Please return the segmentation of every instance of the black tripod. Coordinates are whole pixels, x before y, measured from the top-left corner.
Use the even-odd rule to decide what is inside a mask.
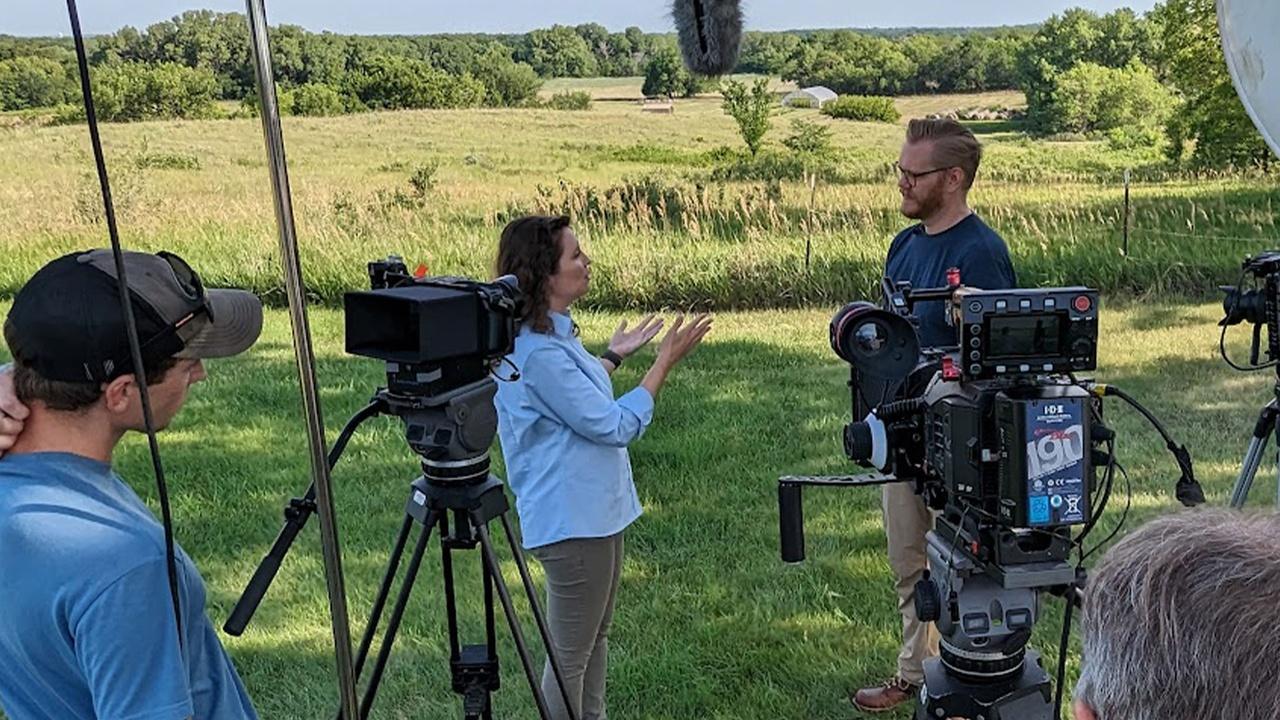
[[[543,719],[551,717],[506,584],[499,567],[487,523],[499,518],[515,559],[559,688],[572,715],[563,674],[551,646],[550,634],[536,599],[536,591],[506,514],[509,505],[500,480],[488,473],[481,482],[469,484],[436,483],[423,476],[412,483],[403,521],[356,657],[357,675],[363,667],[405,549],[413,523],[422,526],[401,585],[361,705],[361,718],[367,718],[387,663],[433,528],[437,529],[441,542],[443,587],[448,624],[453,691],[462,696],[464,720],[492,720],[491,692],[499,688],[500,680],[495,644],[493,592],[495,585],[535,702]],[[485,644],[459,645],[452,559],[453,550],[473,549],[480,545],[484,582]]]
[[[358,680],[367,660],[414,524],[421,528],[402,581],[359,708],[360,720],[368,718],[386,667],[433,529],[437,531],[441,541],[443,586],[449,636],[452,689],[463,698],[463,720],[492,720],[491,693],[500,687],[492,591],[496,589],[541,719],[550,720],[550,713],[487,527],[495,518],[501,522],[570,720],[577,720],[532,579],[506,513],[509,508],[502,481],[489,472],[488,445],[493,441],[488,413],[492,413],[493,381],[486,380],[426,399],[380,391],[371,404],[353,416],[341,432],[329,456],[330,467],[336,464],[357,426],[382,412],[404,418],[410,443],[417,450],[447,444],[455,449],[450,458],[422,459],[423,475],[412,482],[403,519],[354,662]],[[314,509],[314,485],[303,498],[292,500],[285,511],[286,522],[223,628],[235,636],[243,631],[278,570],[281,562]],[[454,550],[471,550],[480,547],[484,588],[485,643],[463,646],[459,639],[452,559]],[[462,438],[470,437],[484,452],[456,453]]]
[[[1273,434],[1277,434],[1277,448],[1280,449],[1280,430],[1277,426],[1277,419],[1280,414],[1280,366],[1277,366],[1277,380],[1274,390],[1275,396],[1262,409],[1256,422],[1242,465],[1242,470],[1233,488],[1230,500],[1231,508],[1242,508],[1245,504],[1257,472],[1260,466],[1270,438]],[[1277,506],[1280,507],[1280,457],[1276,468],[1277,486]]]

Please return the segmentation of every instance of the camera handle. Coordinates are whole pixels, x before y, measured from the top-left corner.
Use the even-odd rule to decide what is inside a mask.
[[[802,492],[804,486],[835,487],[866,487],[901,482],[911,482],[886,474],[875,472],[856,475],[828,476],[800,476],[790,475],[780,477],[778,487],[779,521],[781,555],[783,562],[790,564],[802,563],[805,558],[805,548]]]
[[[284,557],[290,550],[296,538],[317,508],[315,501],[316,489],[313,483],[302,498],[292,498],[284,511],[285,523],[269,551],[260,563],[223,627],[224,631],[233,636],[240,636],[252,618],[279,569]],[[329,453],[327,459],[330,470],[337,464],[356,429],[365,421],[385,411],[387,403],[379,396],[350,418],[340,433]]]

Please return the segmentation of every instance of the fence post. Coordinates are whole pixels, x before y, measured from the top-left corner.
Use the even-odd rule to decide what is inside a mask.
[[[1131,171],[1127,168],[1124,172],[1124,199],[1123,222],[1123,235],[1122,256],[1129,257],[1129,244],[1131,217],[1131,202],[1130,191]]]
[[[808,220],[808,230],[806,234],[805,265],[805,271],[807,277],[810,272],[810,267],[812,243],[812,235],[815,230],[815,212],[817,177],[816,169],[812,174],[806,172],[806,179],[810,189]]]

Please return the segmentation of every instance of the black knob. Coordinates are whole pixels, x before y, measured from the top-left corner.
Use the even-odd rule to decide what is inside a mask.
[[[857,421],[846,425],[844,436],[844,448],[847,456],[855,462],[864,463],[871,459],[874,449],[874,444],[870,427],[865,421]]]
[[[928,572],[926,571],[923,579],[917,582],[915,587],[914,600],[916,614],[919,620],[927,622],[935,622],[940,618],[941,610],[941,605],[937,587],[930,581]]]

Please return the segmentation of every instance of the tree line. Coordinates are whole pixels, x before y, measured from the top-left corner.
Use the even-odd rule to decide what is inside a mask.
[[[1104,15],[1077,8],[1030,27],[930,31],[875,31],[829,30],[746,33],[737,72],[776,75],[804,86],[824,85],[842,94],[879,96],[1020,89],[1028,99],[1024,128],[1039,136],[1074,135],[1101,137],[1121,146],[1164,144],[1171,160],[1207,167],[1266,164],[1271,158],[1231,88],[1221,50],[1212,0],[1166,0],[1144,16],[1126,8]],[[269,29],[283,108],[298,114],[331,114],[381,109],[532,105],[546,77],[644,76],[645,95],[690,96],[716,87],[684,70],[672,35],[645,33],[635,26],[616,33],[594,22],[514,34],[363,36],[309,31],[285,24]],[[88,41],[95,91],[108,110],[103,119],[129,120],[150,117],[200,117],[212,114],[214,100],[254,101],[253,70],[245,19],[239,14],[194,10],[142,30],[129,27]],[[65,39],[0,37],[0,111],[74,104],[79,95],[71,43]]]

